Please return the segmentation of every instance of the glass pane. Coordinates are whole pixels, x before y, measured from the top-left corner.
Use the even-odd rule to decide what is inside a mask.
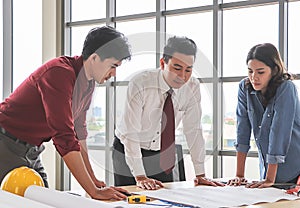
[[[193,181],[195,177],[195,175],[193,163],[192,163],[190,154],[184,154],[183,157],[184,161],[185,173],[186,177],[186,181]],[[205,173],[206,177],[211,178],[213,177],[213,159],[212,155],[206,155],[205,162]]]
[[[198,48],[198,52],[194,66],[193,72],[193,76],[202,78],[205,77],[212,77],[213,69],[212,63],[213,59],[213,19],[212,12],[205,12],[205,13],[182,15],[178,16],[166,17],[166,32],[170,37],[175,35],[180,36],[185,36],[194,40]],[[182,29],[186,27],[187,22],[195,22],[196,20],[199,27],[188,27],[188,29]],[[201,27],[201,30],[198,28]]]
[[[104,25],[95,25],[93,26],[89,25],[91,26],[87,26],[73,27],[71,29],[71,54],[69,54],[73,56],[77,55],[81,55],[84,42],[85,39],[89,31],[93,28],[97,27],[106,26]]]
[[[96,177],[100,180],[105,181],[105,151],[99,150],[89,150],[88,152],[91,165]],[[83,189],[71,173],[71,190],[81,190]]]
[[[30,0],[26,1],[20,0],[14,0],[13,5],[13,45],[13,87],[14,89],[27,77],[42,64],[42,1],[38,0]],[[24,15],[24,10],[30,11]]]
[[[290,2],[289,5],[289,13],[288,20],[289,20],[288,29],[288,70],[293,73],[300,73],[299,58],[299,52],[300,38],[299,40],[300,34],[300,27],[299,23],[300,15],[299,10],[300,12],[300,3],[299,1],[297,2]]]
[[[87,144],[90,145],[96,145],[105,146],[106,142],[106,132],[105,128],[106,120],[106,88],[104,87],[100,87],[100,86],[95,88],[95,90],[90,107],[87,113],[87,120],[86,118],[87,124],[88,133]]]
[[[203,6],[207,5],[211,5],[213,4],[213,0],[200,0],[202,1],[196,0],[183,1],[181,0],[166,0],[166,9],[169,10],[184,8],[193,7]]]
[[[259,43],[269,42],[273,44],[277,47],[278,43],[278,5],[269,5],[267,6],[261,6],[257,7],[240,9],[228,10],[224,11],[224,16],[223,20],[224,24],[224,34],[223,39],[224,43],[223,58],[223,76],[247,76],[247,69],[245,61],[247,54],[251,47]]]
[[[245,177],[250,180],[252,179],[257,180],[259,180],[260,176],[259,175],[259,159],[255,157],[247,157],[246,161],[245,170]],[[222,166],[223,166],[222,170],[222,174],[224,178],[231,178],[235,177],[236,173],[236,157],[234,156],[223,156],[222,161]]]
[[[235,83],[224,83],[223,86],[224,101],[223,104],[224,117],[223,122],[223,142],[222,140],[224,150],[235,150],[234,143],[235,142],[237,138],[236,131],[236,126],[237,122],[236,117],[236,108],[238,100],[238,87],[239,83]],[[257,148],[253,135],[251,135],[250,142],[251,147],[250,151],[257,151]]]
[[[96,19],[105,18],[106,16],[106,0],[83,0],[85,1],[79,0],[72,0],[71,3],[71,21],[78,21],[83,20]]]
[[[150,0],[142,0],[144,1],[138,0],[125,0],[127,1],[121,0],[116,0],[116,15],[119,16],[123,16],[133,14],[142,13],[155,12],[156,8],[156,1]]]
[[[213,85],[210,83],[201,83],[201,97],[202,117],[202,124],[203,134],[206,144],[206,149],[214,149],[213,144],[213,93],[212,89]]]
[[[0,48],[2,48],[3,50],[2,50],[0,50],[0,82],[3,83],[3,55],[3,51],[4,50],[6,50],[6,49],[3,49],[3,9],[3,4],[0,4]],[[3,95],[3,84],[0,84],[0,102],[2,101]]]
[[[223,142],[223,149],[226,150],[235,150],[234,143],[236,140],[236,108],[237,104],[238,86],[239,83],[224,83],[223,86],[224,101],[223,104],[224,117],[223,122],[223,136],[222,134]]]
[[[127,36],[132,48],[131,47],[132,53],[132,57],[130,61],[125,61],[121,66],[117,68],[117,80],[119,81],[130,80],[131,76],[135,74],[135,73],[139,71],[143,71],[147,69],[156,69],[156,48],[155,19],[146,19],[142,20],[117,23],[116,28]]]

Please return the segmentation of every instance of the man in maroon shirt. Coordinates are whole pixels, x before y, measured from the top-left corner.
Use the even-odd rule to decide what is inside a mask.
[[[40,159],[40,154],[44,149],[43,142],[47,142],[52,139],[56,149],[61,156],[71,172],[80,184],[91,197],[95,199],[123,199],[126,197],[122,192],[125,190],[114,187],[105,187],[106,184],[96,178],[90,164],[87,152],[86,143],[87,132],[86,123],[86,113],[90,105],[95,83],[103,83],[112,76],[115,76],[116,68],[121,65],[122,61],[131,58],[130,46],[127,39],[124,35],[113,28],[106,26],[92,29],[88,34],[83,45],[82,55],[73,57],[63,56],[55,58],[45,63],[35,71],[7,98],[0,105],[0,183],[8,172],[17,167],[26,166],[35,169],[42,177],[47,188],[48,186],[47,177]]]

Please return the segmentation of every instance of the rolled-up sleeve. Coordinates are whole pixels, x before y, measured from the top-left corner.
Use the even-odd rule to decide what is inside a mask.
[[[60,155],[63,156],[71,151],[79,151],[80,147],[79,143],[75,136],[74,126],[72,112],[72,95],[75,78],[75,75],[71,71],[67,70],[58,67],[43,73],[43,78],[39,79],[38,83],[38,88],[42,97],[42,100],[48,125],[50,129],[55,133],[52,139],[55,146]],[[72,77],[73,75],[74,79],[65,79],[65,77]]]

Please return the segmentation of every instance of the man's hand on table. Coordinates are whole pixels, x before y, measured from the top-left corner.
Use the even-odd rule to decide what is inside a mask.
[[[122,188],[111,186],[112,187],[107,187],[99,189],[99,188],[93,193],[90,194],[91,198],[95,199],[106,200],[112,200],[110,199],[118,200],[122,200],[127,198],[127,196],[123,193],[129,193],[128,191]]]
[[[137,176],[135,177],[136,181],[136,185],[141,188],[143,189],[150,190],[156,190],[162,187],[164,187],[162,183],[163,182],[157,181],[159,180],[149,178],[145,176]]]
[[[194,184],[195,186],[200,185],[218,186],[224,186],[226,185],[220,182],[209,179],[204,176],[206,175],[197,175],[195,179],[194,180]]]

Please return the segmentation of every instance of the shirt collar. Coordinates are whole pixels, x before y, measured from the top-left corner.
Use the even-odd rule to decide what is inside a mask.
[[[95,84],[94,80],[88,80],[86,76],[84,67],[83,65],[77,78],[77,80],[82,84],[80,85],[84,88],[82,89],[89,89],[93,88]]]
[[[259,91],[253,90],[249,93],[252,94],[257,95],[261,92]]]
[[[170,89],[170,87],[167,83],[163,77],[163,73],[162,69],[158,69],[160,70],[158,80],[159,78],[159,86],[162,93],[163,94],[167,93]],[[175,94],[173,95],[177,94],[177,93],[179,89],[177,89],[171,88],[173,89],[173,93],[171,94]]]

